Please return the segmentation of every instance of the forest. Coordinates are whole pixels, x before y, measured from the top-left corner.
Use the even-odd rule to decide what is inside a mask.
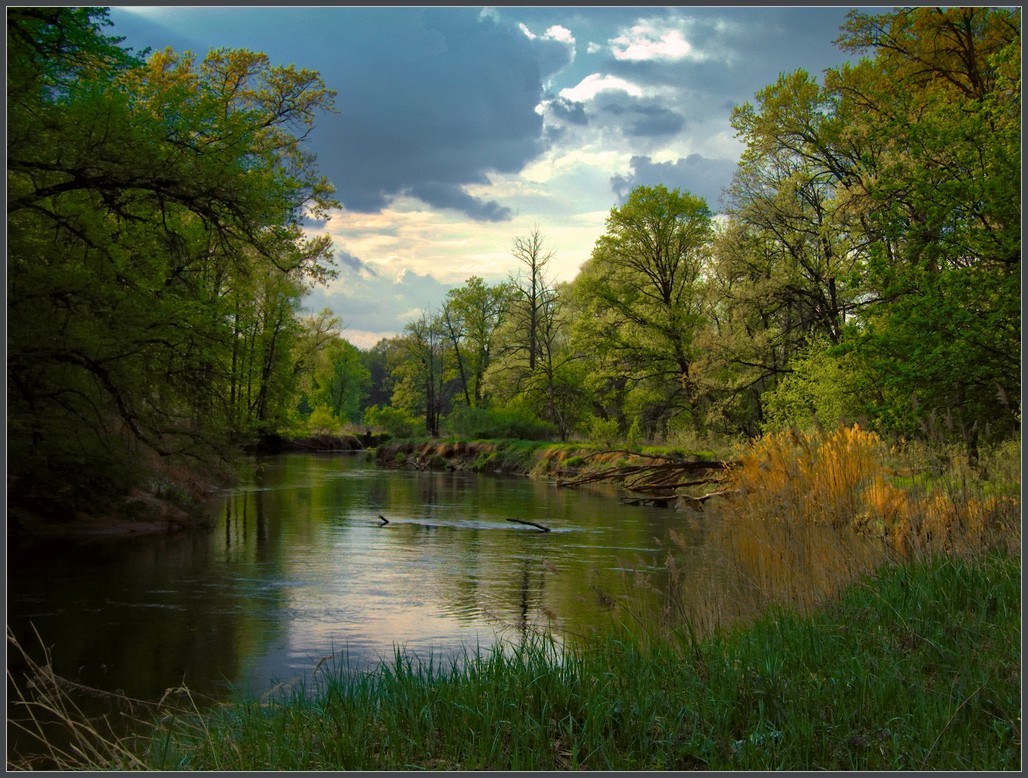
[[[836,44],[860,58],[823,74],[784,73],[733,112],[732,127],[746,147],[722,205],[665,186],[639,187],[611,211],[589,257],[571,281],[555,281],[544,228],[510,238],[518,270],[497,284],[474,276],[450,292],[441,306],[406,323],[402,333],[363,350],[343,339],[344,311],[304,312],[305,292],[334,276],[331,241],[307,228],[338,204],[303,140],[336,97],[317,74],[246,50],[217,50],[201,58],[168,50],[136,55],[104,32],[110,21],[104,8],[8,8],[8,136],[7,379],[8,501],[47,516],[96,505],[149,480],[161,461],[208,472],[269,437],[372,429],[393,435],[599,440],[613,444],[751,437],[775,430],[857,422],[889,439],[922,439],[963,445],[969,454],[1020,435],[1021,9],[972,7],[851,12]]]

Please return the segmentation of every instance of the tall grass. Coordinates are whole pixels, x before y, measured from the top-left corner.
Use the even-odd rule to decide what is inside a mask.
[[[701,579],[688,566],[686,533],[670,531],[665,564],[668,574],[663,628],[686,626],[695,634],[704,635],[735,623],[744,623],[776,604],[805,611],[826,601],[846,585],[887,563],[944,556],[972,557],[997,552],[1020,555],[1020,455],[1016,441],[982,455],[976,469],[955,449],[948,450],[944,466],[939,463],[938,450],[911,444],[887,445],[880,437],[855,425],[834,430],[809,433],[785,431],[752,440],[738,455],[738,464],[728,473],[725,491],[736,496],[706,511],[702,524],[713,537],[706,543],[719,552]]]
[[[909,447],[888,446],[875,434],[855,426],[811,434],[789,431],[767,435],[753,442],[743,455],[741,466],[732,476],[743,497],[742,513],[758,517],[761,521],[811,524],[849,530],[884,539],[891,550],[906,558],[939,553],[969,554],[1001,548],[1012,552],[1020,547],[1020,469],[1011,468],[1009,450],[992,456],[991,465],[1002,468],[1003,493],[996,493],[996,483],[980,477],[956,451],[949,452],[948,464],[932,475],[904,485],[902,473],[924,473],[929,469],[919,463]]]

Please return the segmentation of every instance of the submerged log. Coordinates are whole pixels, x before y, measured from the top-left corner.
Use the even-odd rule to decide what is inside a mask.
[[[521,524],[535,527],[536,528],[543,532],[549,532],[552,530],[550,528],[532,521],[523,520],[515,518],[507,518],[507,521]]]

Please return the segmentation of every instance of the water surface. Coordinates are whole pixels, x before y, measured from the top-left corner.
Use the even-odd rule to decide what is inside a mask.
[[[464,473],[379,470],[367,456],[291,454],[255,460],[251,475],[217,498],[211,508],[215,528],[209,533],[132,538],[96,538],[28,542],[9,549],[8,622],[24,644],[32,643],[33,626],[51,649],[56,671],[81,683],[145,699],[159,698],[166,689],[184,684],[197,693],[223,698],[235,693],[256,694],[305,676],[325,657],[342,655],[351,666],[368,667],[402,647],[423,657],[442,659],[549,628],[559,638],[605,628],[613,620],[660,607],[666,576],[663,561],[670,529],[692,549],[691,573],[699,576],[718,551],[706,542],[707,524],[673,510],[622,505],[614,488],[558,489],[550,482]],[[547,534],[507,518],[538,522],[552,529]]]

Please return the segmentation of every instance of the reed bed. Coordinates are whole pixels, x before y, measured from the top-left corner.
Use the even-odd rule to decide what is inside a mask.
[[[903,443],[886,444],[878,435],[855,426],[804,433],[792,429],[752,440],[725,476],[723,493],[735,495],[707,510],[704,519],[719,550],[714,573],[697,578],[683,561],[687,547],[685,533],[670,531],[665,566],[669,572],[663,620],[665,630],[685,625],[694,634],[706,635],[732,624],[745,623],[772,606],[785,606],[804,612],[829,600],[843,587],[886,564],[945,556],[971,559],[989,553],[1021,554],[1020,441],[1010,441],[982,454],[974,468],[961,449]]]

